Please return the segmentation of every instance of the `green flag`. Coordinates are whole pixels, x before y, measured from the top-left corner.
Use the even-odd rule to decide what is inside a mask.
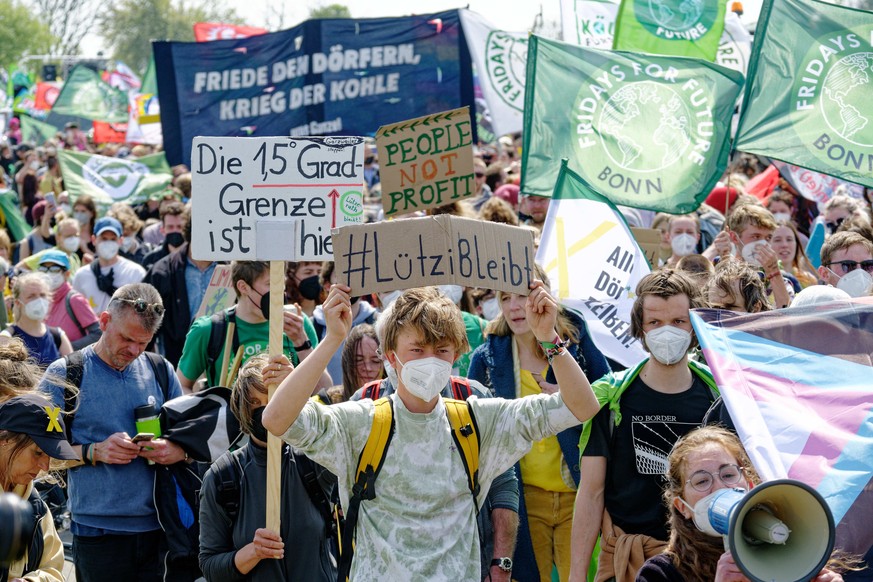
[[[675,213],[689,212],[697,207],[715,184],[726,167],[731,116],[742,85],[742,74],[701,60],[591,49],[532,36],[528,48],[521,191],[550,197],[563,158],[569,159],[569,167],[615,204]]]
[[[51,112],[111,123],[128,122],[128,101],[125,93],[111,86],[102,80],[97,72],[84,66],[79,65],[74,68],[65,83],[52,108]]]
[[[150,194],[162,191],[171,183],[172,173],[163,153],[155,154],[138,158],[124,159],[60,150],[58,156],[65,185],[73,200],[85,193],[94,197],[97,204],[105,207],[115,202],[124,201],[132,205],[145,201]]]
[[[24,142],[31,143],[39,145],[44,143],[48,140],[55,136],[59,129],[53,125],[35,119],[26,115],[20,115],[21,124],[22,138]]]
[[[5,227],[9,232],[13,241],[18,241],[24,238],[29,233],[30,229],[20,209],[18,197],[16,193],[10,190],[0,190],[0,228]]]
[[[622,0],[616,20],[613,46],[615,50],[635,51],[656,54],[695,57],[710,61],[715,60],[725,23],[726,0]]]
[[[734,147],[738,150],[759,154],[867,186],[873,187],[873,41],[873,12],[852,9],[813,0],[767,0],[763,5],[749,71],[749,82]]]

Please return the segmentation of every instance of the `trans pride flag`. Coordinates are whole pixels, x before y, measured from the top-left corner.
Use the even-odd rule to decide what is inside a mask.
[[[765,481],[785,477],[800,480],[815,488],[828,502],[837,524],[837,548],[863,555],[873,544],[873,369],[873,296],[862,299],[741,316],[727,311],[700,309],[692,311],[693,326],[738,432],[758,472]]]

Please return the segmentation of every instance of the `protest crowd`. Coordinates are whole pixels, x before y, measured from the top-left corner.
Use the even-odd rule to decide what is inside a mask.
[[[324,156],[291,178],[260,165],[280,181],[330,185],[307,213],[335,221],[314,237],[303,219],[284,230],[255,219],[269,185],[220,189],[211,180],[235,179],[233,145],[198,135],[174,150],[142,134],[109,140],[75,115],[61,128],[34,124],[32,112],[14,111],[0,140],[0,278],[4,301],[0,321],[0,527],[12,495],[27,506],[36,528],[14,557],[0,542],[0,580],[55,581],[118,581],[436,580],[645,582],[782,580],[873,581],[871,390],[873,298],[873,182],[778,155],[706,145],[709,178],[698,180],[666,163],[671,148],[687,152],[668,117],[685,105],[668,99],[648,136],[629,138],[647,96],[625,94],[596,139],[617,138],[610,162],[566,155],[561,142],[585,144],[586,97],[578,103],[579,133],[561,134],[540,96],[546,81],[527,73],[539,93],[526,99],[523,127],[503,135],[496,116],[427,110],[421,124],[399,117],[346,144],[289,146],[301,169],[307,147]],[[787,477],[822,503],[824,527],[804,523],[811,507],[759,510],[811,542],[768,547],[735,524],[718,532],[707,513],[725,489],[744,499]],[[539,75],[577,49],[535,37],[526,50]],[[123,194],[86,176],[113,165],[142,172]],[[635,157],[663,145],[665,166],[629,189]],[[424,177],[432,160],[451,161],[430,190],[398,187],[416,179],[414,141]],[[337,223],[337,206],[355,205],[335,181],[351,181],[359,209]],[[861,485],[825,473],[847,455]],[[743,75],[720,68],[724,92],[738,97]],[[427,252],[441,231],[479,233]],[[352,174],[329,173],[345,151],[358,163]],[[219,201],[235,227],[212,226]],[[799,465],[774,463],[786,441]],[[832,491],[855,490],[837,513]],[[728,144],[732,99],[721,139]],[[383,250],[366,259],[368,239]],[[842,453],[824,435],[838,432]],[[852,425],[824,425],[850,416]]]

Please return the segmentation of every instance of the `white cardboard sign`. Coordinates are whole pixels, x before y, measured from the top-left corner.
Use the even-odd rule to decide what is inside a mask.
[[[258,137],[198,137],[192,143],[192,253],[197,260],[330,260],[333,256],[331,229],[363,222],[363,137]]]

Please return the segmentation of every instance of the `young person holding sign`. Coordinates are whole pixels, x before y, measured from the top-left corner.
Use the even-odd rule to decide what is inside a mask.
[[[319,346],[281,383],[264,411],[263,426],[338,475],[341,500],[347,517],[359,459],[377,414],[382,414],[386,405],[393,406],[393,436],[388,444],[374,496],[361,502],[357,529],[347,528],[346,537],[354,536],[356,544],[350,572],[351,580],[394,579],[475,580],[480,576],[479,545],[476,540],[476,510],[487,494],[493,479],[511,467],[535,442],[592,417],[598,407],[589,383],[555,331],[557,304],[539,281],[534,280],[525,307],[528,321],[538,341],[546,345],[560,390],[555,393],[514,400],[469,398],[467,409],[473,420],[453,430],[448,417],[456,402],[438,397],[447,383],[454,360],[468,347],[459,308],[434,288],[409,289],[398,298],[386,323],[383,352],[398,374],[397,392],[386,401],[351,402],[325,407],[308,400],[332,354],[346,337],[351,323],[350,287],[334,285],[324,305],[328,332]],[[455,449],[470,448],[469,435],[478,434],[478,487],[465,471],[466,457]]]

